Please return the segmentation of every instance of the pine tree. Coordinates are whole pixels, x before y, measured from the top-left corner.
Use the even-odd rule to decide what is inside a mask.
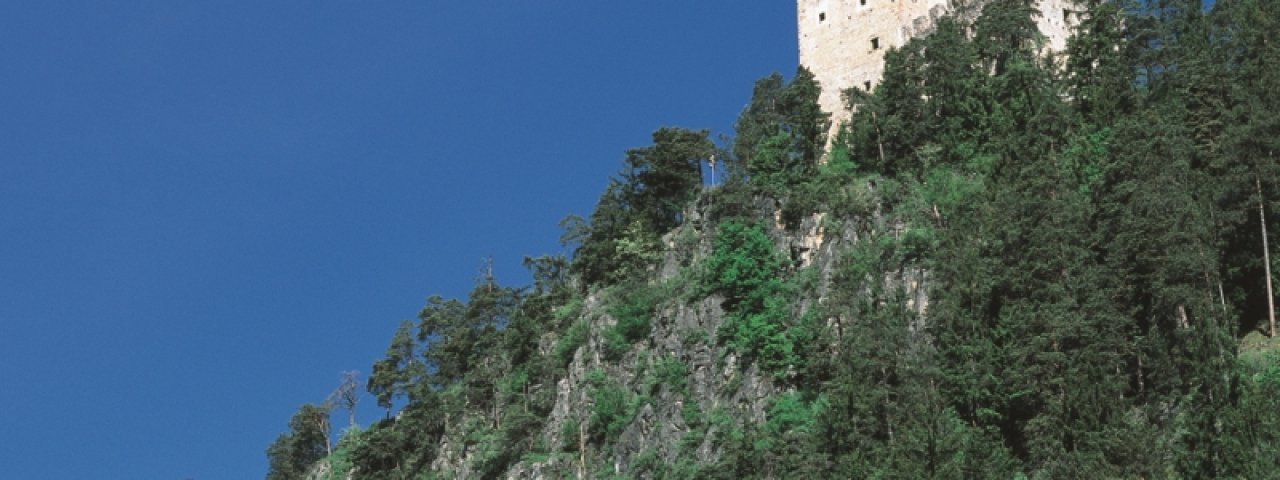
[[[386,352],[386,357],[375,363],[367,384],[368,391],[375,396],[378,405],[386,409],[389,418],[394,400],[398,397],[408,396],[411,385],[425,375],[425,368],[417,357],[417,346],[412,335],[413,323],[407,320],[400,324]]]
[[[734,126],[738,134],[733,147],[734,156],[744,161],[751,183],[770,195],[780,198],[813,175],[826,146],[826,136],[830,126],[830,115],[822,111],[817,101],[822,89],[808,68],[800,67],[791,81],[784,84],[780,75],[775,74],[757,81],[751,101]]]
[[[1240,294],[1245,297],[1247,322],[1262,320],[1269,335],[1275,336],[1275,297],[1272,262],[1277,213],[1275,209],[1280,203],[1280,143],[1275,133],[1280,130],[1280,103],[1275,94],[1280,84],[1280,51],[1276,17],[1280,10],[1274,3],[1249,0],[1223,4],[1224,11],[1219,12],[1222,35],[1227,38],[1224,50],[1231,52],[1231,96],[1235,102],[1228,115],[1230,125],[1224,129],[1224,148],[1213,168],[1221,179],[1222,193],[1219,203],[1227,218],[1226,230],[1232,254],[1228,262],[1237,268],[1232,283],[1240,286]]]
[[[1134,97],[1132,89],[1136,79],[1133,72],[1134,52],[1126,29],[1124,12],[1126,0],[1085,0],[1077,4],[1075,16],[1077,23],[1073,34],[1068,40],[1065,54],[1067,87],[1074,109],[1085,125],[1084,131],[1095,131],[1106,127],[1133,109]]]
[[[328,428],[329,411],[317,405],[305,404],[300,407],[289,421],[290,432],[280,435],[277,439],[267,450],[269,465],[267,480],[303,480],[313,465],[327,455],[329,448]]]
[[[714,145],[709,138],[709,130],[698,131],[675,128],[662,128],[653,133],[653,146],[627,150],[623,178],[627,203],[644,223],[646,228],[654,232],[665,232],[681,223],[680,213],[699,191],[702,184],[701,163],[711,157],[714,152]]]

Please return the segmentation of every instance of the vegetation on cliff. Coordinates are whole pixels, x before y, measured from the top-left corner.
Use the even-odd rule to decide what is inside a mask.
[[[820,87],[803,68],[789,83],[777,74],[758,81],[731,143],[717,147],[705,131],[661,128],[648,147],[631,150],[588,219],[568,219],[565,238],[574,256],[526,259],[535,284],[512,289],[483,274],[465,301],[430,298],[415,324],[402,325],[367,383],[388,417],[366,429],[350,428],[332,452],[315,427],[316,406],[304,406],[269,452],[272,479],[302,478],[315,461],[333,478],[567,477],[740,478],[1270,478],[1280,467],[1280,358],[1258,334],[1275,335],[1270,251],[1280,219],[1280,96],[1280,3],[1268,0],[1221,0],[1207,12],[1198,0],[1080,1],[1077,30],[1063,56],[1043,56],[1030,5],[1021,0],[991,0],[972,21],[943,17],[932,32],[886,54],[885,76],[872,92],[847,91],[852,118],[823,155],[828,118],[815,106]],[[722,186],[706,187],[700,164],[713,156],[727,176]]]

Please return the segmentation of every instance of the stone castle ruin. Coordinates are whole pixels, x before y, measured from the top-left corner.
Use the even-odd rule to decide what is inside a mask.
[[[841,93],[850,88],[871,89],[880,79],[884,66],[883,54],[887,49],[904,45],[912,37],[928,33],[937,19],[948,12],[951,7],[948,0],[797,0],[799,62],[813,73],[823,89],[818,103],[824,111],[832,114],[832,132],[849,119],[849,113],[843,104]],[[1038,5],[1041,14],[1037,21],[1039,29],[1047,38],[1047,48],[1054,51],[1063,51],[1072,26],[1071,9],[1074,0],[1039,0]]]

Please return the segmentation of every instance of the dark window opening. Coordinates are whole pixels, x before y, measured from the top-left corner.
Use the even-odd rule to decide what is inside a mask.
[[[1063,18],[1064,22],[1070,22],[1071,11],[1067,9],[1063,9]]]
[[[871,46],[872,50],[878,50],[880,47],[880,43],[878,37],[871,39]]]
[[[866,81],[865,83],[864,81],[864,89],[870,93],[872,85],[870,81]]]
[[[865,6],[867,4],[867,0],[860,0],[860,4],[861,6]]]
[[[823,12],[824,13],[819,13],[819,21],[821,22],[825,21],[825,13]]]

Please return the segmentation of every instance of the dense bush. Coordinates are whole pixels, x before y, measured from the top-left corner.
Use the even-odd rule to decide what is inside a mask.
[[[794,333],[790,331],[793,295],[788,284],[781,278],[786,261],[775,249],[761,227],[731,221],[721,224],[717,231],[713,253],[705,262],[704,285],[708,292],[718,293],[724,296],[723,306],[728,314],[718,333],[719,339],[731,349],[749,359],[755,360],[767,371],[779,377],[798,362]]]

